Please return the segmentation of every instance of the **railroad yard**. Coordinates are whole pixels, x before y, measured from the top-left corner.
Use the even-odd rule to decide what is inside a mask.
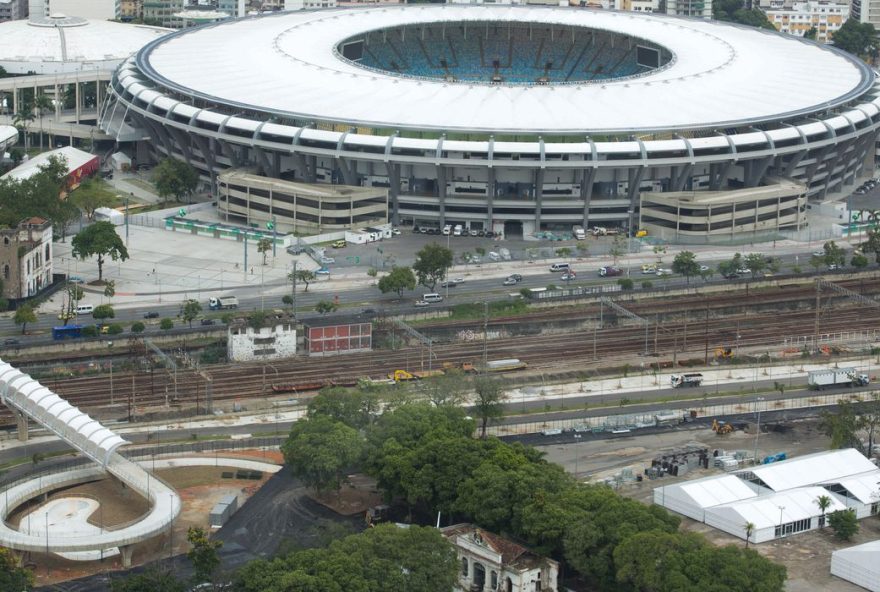
[[[41,363],[38,356],[28,355],[22,369],[32,372],[53,390],[98,418],[123,419],[171,411],[175,417],[203,412],[207,406],[228,411],[241,408],[255,409],[294,399],[301,403],[325,385],[353,386],[363,379],[385,379],[397,370],[424,371],[473,364],[486,360],[519,359],[527,368],[502,375],[509,385],[584,379],[629,368],[667,368],[704,365],[715,360],[732,363],[797,357],[817,339],[826,358],[868,347],[876,340],[876,327],[880,326],[880,307],[867,306],[845,293],[816,287],[813,282],[781,284],[741,286],[729,291],[677,295],[671,298],[615,299],[630,315],[598,302],[541,306],[521,315],[468,320],[439,319],[413,323],[413,327],[433,342],[430,348],[409,337],[386,318],[377,318],[374,342],[381,346],[368,352],[326,357],[299,357],[265,363],[198,365],[186,363],[197,358],[177,350],[177,372],[167,369],[135,339],[109,356],[96,357],[91,353],[50,364]],[[870,297],[880,293],[880,279],[868,276],[835,282],[837,286]],[[0,424],[8,425],[12,418],[5,410],[0,415]],[[380,348],[393,342],[396,349]],[[78,370],[87,376],[70,376]]]

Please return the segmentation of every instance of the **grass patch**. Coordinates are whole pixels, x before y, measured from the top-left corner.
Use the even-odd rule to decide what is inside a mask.
[[[151,183],[142,179],[135,177],[127,177],[123,179],[125,182],[149,192],[154,195],[158,195],[155,186]]]

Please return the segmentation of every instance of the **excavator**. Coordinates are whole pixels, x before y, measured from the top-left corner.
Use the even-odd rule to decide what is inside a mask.
[[[712,430],[718,435],[724,435],[732,433],[734,430],[734,426],[731,424],[724,421],[720,421],[716,419],[713,419],[712,426]]]

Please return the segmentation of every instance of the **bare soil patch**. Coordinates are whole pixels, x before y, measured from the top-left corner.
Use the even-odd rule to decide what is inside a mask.
[[[363,474],[354,474],[348,476],[340,491],[321,494],[313,493],[309,494],[310,498],[337,513],[343,516],[351,516],[361,513],[365,513],[367,509],[381,503],[382,497],[378,489],[375,479]]]

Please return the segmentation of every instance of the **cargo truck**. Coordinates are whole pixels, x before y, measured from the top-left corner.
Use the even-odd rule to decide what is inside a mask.
[[[575,225],[573,228],[573,233],[576,240],[584,240],[586,236],[585,231],[583,227],[579,225]]]
[[[688,373],[690,374],[672,375],[671,378],[671,385],[673,388],[688,387],[699,387],[703,380],[703,375],[699,373]]]
[[[860,373],[854,368],[832,368],[822,370],[810,371],[808,375],[808,383],[811,389],[819,389],[836,386],[845,386],[850,387],[865,386],[869,384],[870,380],[867,374]]]
[[[233,309],[238,308],[238,301],[236,296],[222,296],[220,297],[211,297],[209,300],[209,308],[212,310]]]

